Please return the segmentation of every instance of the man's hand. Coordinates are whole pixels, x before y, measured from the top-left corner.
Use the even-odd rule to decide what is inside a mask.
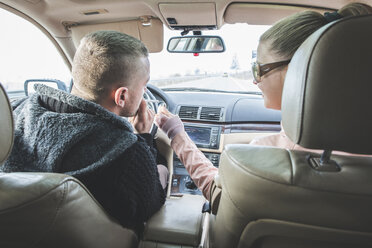
[[[129,120],[132,124],[134,128],[139,134],[144,133],[149,133],[151,129],[154,119],[155,113],[147,107],[146,100],[142,99],[137,113],[133,118],[132,116]]]

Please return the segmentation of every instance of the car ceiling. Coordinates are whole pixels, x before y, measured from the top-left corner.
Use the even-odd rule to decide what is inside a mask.
[[[122,21],[137,20],[141,17],[148,17],[160,19],[165,25],[169,27],[169,25],[166,18],[170,16],[180,20],[185,25],[195,25],[195,22],[206,23],[213,22],[219,29],[225,22],[229,23],[246,22],[252,24],[270,24],[281,18],[286,14],[291,14],[294,7],[301,11],[301,8],[313,8],[323,11],[337,9],[350,2],[346,0],[334,0],[330,1],[318,0],[283,0],[279,1],[267,0],[245,1],[234,2],[230,0],[200,1],[181,1],[169,0],[165,2],[157,0],[144,0],[140,1],[136,0],[0,0],[0,7],[10,11],[27,19],[37,25],[55,44],[67,61],[68,64],[71,63],[73,55],[76,49],[71,37],[71,26],[87,25],[117,22]],[[361,1],[372,4],[372,1]],[[246,5],[250,7],[245,10]]]

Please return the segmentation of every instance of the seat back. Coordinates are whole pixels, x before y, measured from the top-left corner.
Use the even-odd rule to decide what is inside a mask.
[[[110,247],[137,247],[138,243],[137,237],[133,231],[125,228],[109,216],[84,186],[77,179],[63,174],[45,173],[0,173],[0,247],[85,247],[89,248]],[[12,111],[4,89],[0,84],[0,159],[1,165],[11,151],[13,140],[13,126]]]
[[[364,157],[350,157],[338,155],[333,155],[331,159],[335,161],[343,168],[338,172],[322,172],[314,170],[307,162],[309,153],[302,151],[293,151],[277,148],[246,145],[228,145],[220,159],[219,175],[222,186],[222,193],[217,215],[211,219],[211,247],[348,247],[372,247],[372,217],[371,213],[372,203],[372,183],[370,179],[372,172],[372,159]]]
[[[13,118],[10,103],[5,91],[3,87],[0,82],[0,166],[6,160],[10,153],[12,148],[13,142],[14,131],[13,124]]]
[[[217,215],[211,218],[211,247],[368,247],[372,247],[372,158],[367,156],[347,155],[331,155],[330,161],[319,162],[320,154],[269,147],[246,145],[228,145],[221,156],[219,170],[222,193]],[[363,154],[372,154],[372,116],[370,95],[372,91],[371,75],[372,61],[372,16],[363,16],[339,20],[327,25],[316,32],[304,42],[293,57],[288,69],[283,92],[282,113],[284,130],[295,143],[310,149],[335,150]]]

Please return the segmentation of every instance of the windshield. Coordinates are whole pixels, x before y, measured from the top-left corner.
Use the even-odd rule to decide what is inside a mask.
[[[151,83],[159,87],[164,90],[186,90],[219,91],[249,93],[260,93],[259,88],[253,84],[253,79],[251,71],[251,67],[252,59],[255,58],[258,41],[261,34],[271,26],[240,24],[226,24],[219,30],[207,31],[203,31],[203,35],[216,35],[221,36],[224,41],[226,47],[226,51],[222,53],[201,53],[196,56],[191,53],[169,53],[166,48],[169,39],[174,36],[180,36],[180,31],[172,31],[165,27],[164,30],[164,48],[162,52],[150,54],[151,72]]]
[[[256,51],[260,35],[269,28],[269,26],[240,24],[224,24],[220,30],[203,31],[203,35],[217,35],[222,37],[226,47],[226,51],[222,53],[200,53],[198,57],[191,53],[168,53],[167,48],[168,41],[171,37],[180,36],[180,31],[174,31],[164,28],[164,47],[162,52],[150,54],[151,72],[151,83],[165,90],[199,90],[260,93],[258,87],[252,83],[251,63]],[[0,65],[2,69],[0,80],[8,92],[23,93],[25,79],[43,79],[48,78],[62,80],[68,87],[71,77],[69,69],[64,63],[62,58],[48,38],[42,32],[29,22],[11,13],[0,9],[1,26],[4,34],[0,42]],[[33,37],[25,42],[24,37]]]

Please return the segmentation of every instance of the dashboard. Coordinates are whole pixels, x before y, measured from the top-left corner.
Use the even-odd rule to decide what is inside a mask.
[[[264,107],[262,95],[236,93],[188,91],[163,91],[152,85],[147,86],[157,100],[165,102],[172,113],[179,115],[185,127],[185,130],[196,145],[212,163],[216,167],[218,167],[221,154],[225,145],[235,143],[249,143],[253,138],[279,132],[280,128],[281,115],[280,111],[271,110]],[[184,194],[201,194],[189,176],[189,175],[182,163],[174,153],[172,159],[172,173],[170,192],[171,195]]]

